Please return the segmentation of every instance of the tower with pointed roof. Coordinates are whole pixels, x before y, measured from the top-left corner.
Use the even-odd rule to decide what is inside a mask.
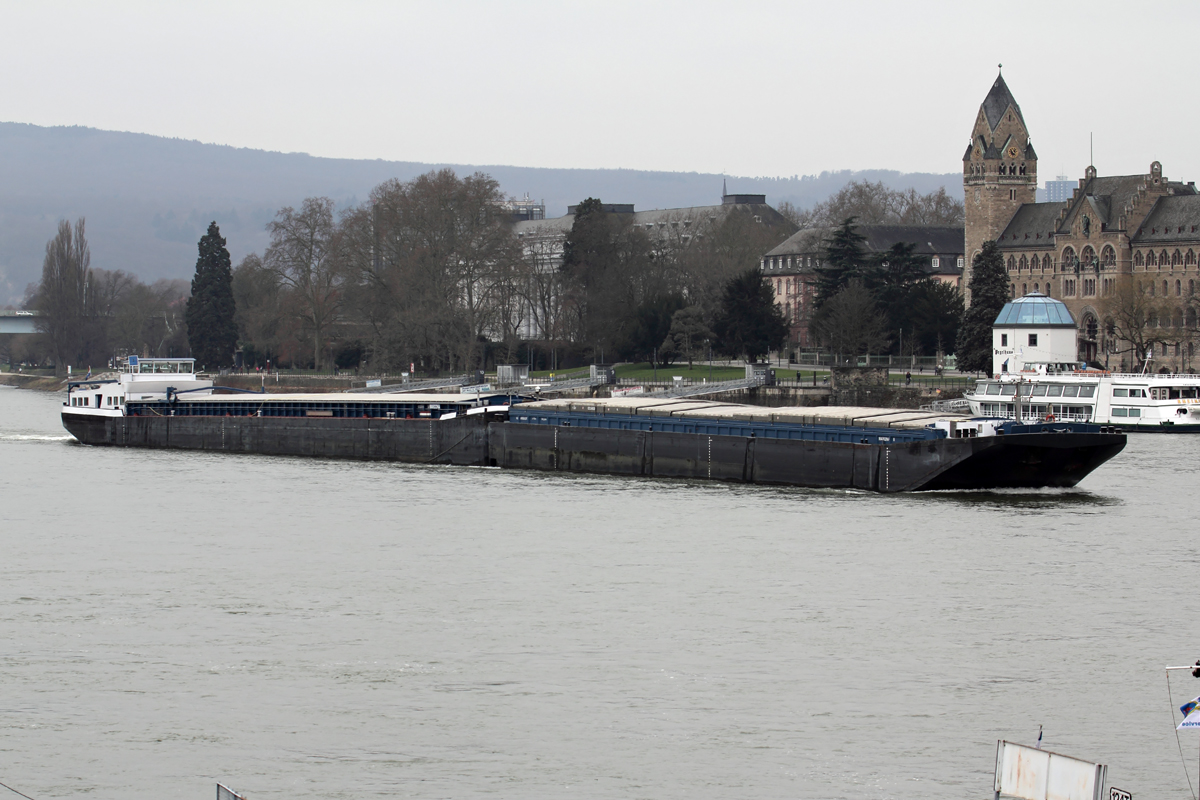
[[[997,238],[1023,204],[1036,202],[1037,176],[1037,158],[1019,106],[1000,73],[979,109],[969,144],[963,159],[965,215],[965,262],[963,284],[968,304],[972,261],[984,242]]]

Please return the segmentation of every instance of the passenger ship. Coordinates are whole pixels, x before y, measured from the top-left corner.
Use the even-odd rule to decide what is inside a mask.
[[[1200,375],[1188,374],[1117,373],[1073,368],[1069,365],[1042,365],[1016,373],[1001,373],[997,377],[978,381],[973,391],[964,394],[974,415],[1015,420],[1019,416],[1022,421],[1055,420],[1096,423],[1132,431],[1175,432],[1200,432]]]

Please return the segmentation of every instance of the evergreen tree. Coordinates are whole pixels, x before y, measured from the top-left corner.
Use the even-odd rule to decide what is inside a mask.
[[[971,303],[964,313],[962,323],[958,331],[956,347],[958,369],[967,372],[990,372],[992,364],[992,338],[994,321],[1010,298],[1008,276],[995,240],[984,242],[980,253],[974,259],[971,279],[969,288]]]
[[[835,230],[826,244],[822,264],[817,270],[817,277],[814,302],[816,310],[845,287],[852,278],[863,276],[863,272],[867,270],[869,259],[862,248],[866,238],[856,231],[856,217],[847,217],[836,231]]]
[[[787,338],[789,329],[781,310],[775,303],[772,289],[763,279],[760,270],[756,267],[732,278],[726,285],[719,314],[714,327],[720,349],[732,356],[745,356],[749,361],[782,345]]]
[[[232,283],[231,258],[215,220],[198,243],[199,255],[185,314],[189,346],[199,365],[208,369],[230,366],[238,339]]]

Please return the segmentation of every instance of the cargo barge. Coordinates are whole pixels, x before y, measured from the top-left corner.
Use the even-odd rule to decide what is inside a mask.
[[[217,394],[211,382],[196,377],[188,359],[131,359],[114,380],[71,382],[62,414],[65,429],[84,444],[384,460],[668,478],[684,478],[812,487],[851,488],[882,492],[948,489],[1070,487],[1124,448],[1126,435],[1107,426],[1073,422],[1033,423],[894,409],[832,407],[770,408],[715,402],[648,397],[520,402],[521,398],[501,393],[457,394]]]

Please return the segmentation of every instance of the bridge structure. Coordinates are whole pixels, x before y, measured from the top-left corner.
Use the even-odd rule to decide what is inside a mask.
[[[26,310],[0,310],[0,334],[28,334],[36,332],[36,321],[41,316],[39,312]]]

